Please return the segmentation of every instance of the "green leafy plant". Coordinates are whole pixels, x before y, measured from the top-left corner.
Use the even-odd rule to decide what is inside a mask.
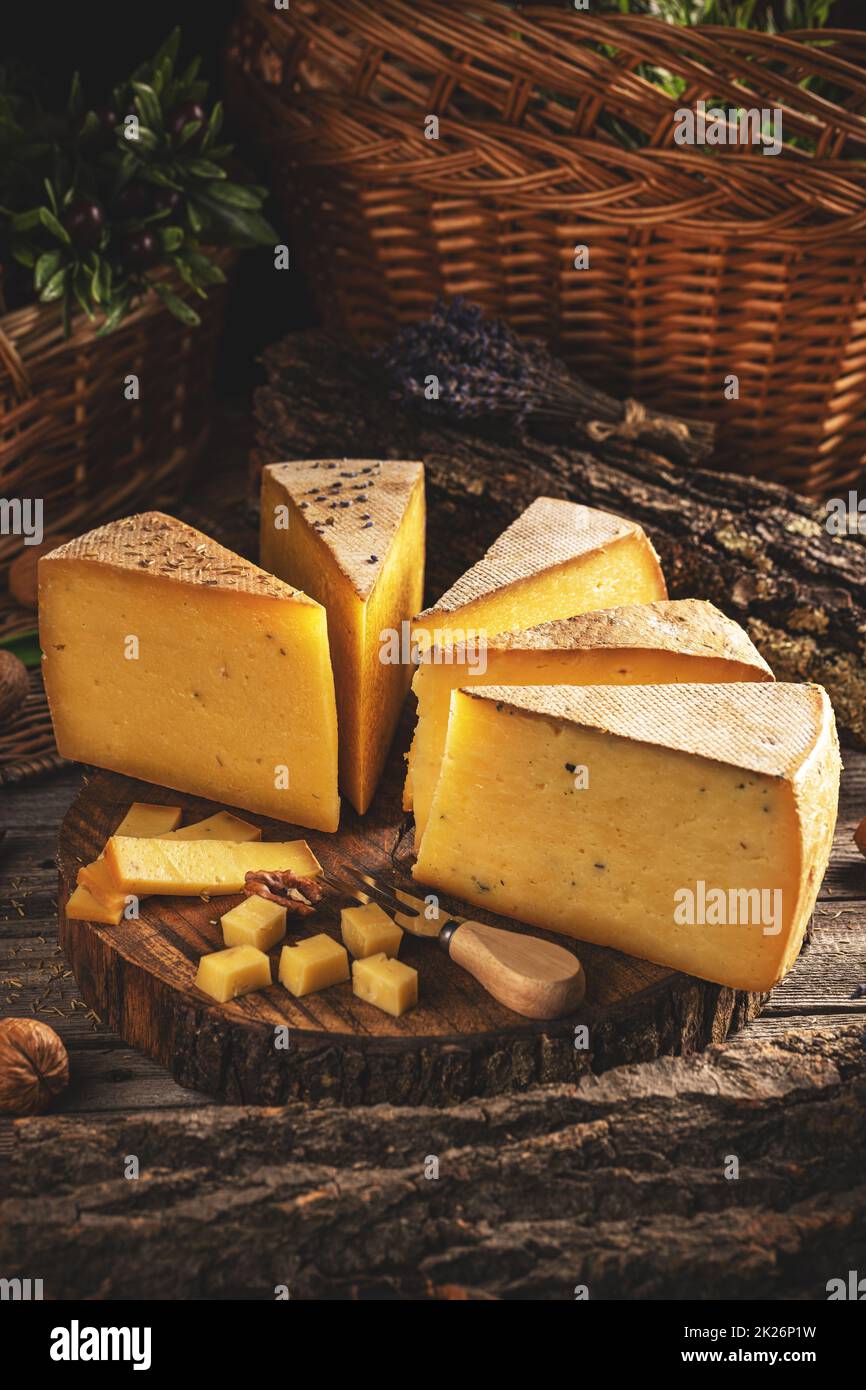
[[[113,89],[108,105],[88,106],[77,75],[73,80],[66,113],[59,117],[40,110],[26,93],[20,77],[0,71],[0,285],[10,299],[59,302],[67,335],[75,313],[81,311],[105,333],[116,327],[145,292],[156,291],[169,311],[189,325],[200,321],[192,304],[176,290],[183,283],[199,298],[225,277],[207,248],[273,244],[279,239],[261,211],[267,189],[231,178],[233,146],[220,141],[223,113],[219,102],[207,108],[207,84],[199,78],[199,59],[179,70],[180,31],[175,29],[155,56]]]
[[[825,27],[835,0],[602,0],[600,8],[618,11],[625,14],[648,14],[674,24],[689,26],[700,24],[759,29],[773,33],[792,29]]]

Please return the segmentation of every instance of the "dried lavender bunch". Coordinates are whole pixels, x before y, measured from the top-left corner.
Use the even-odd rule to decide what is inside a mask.
[[[687,423],[670,416],[648,411],[635,400],[620,401],[589,385],[553,356],[540,340],[519,337],[502,319],[487,317],[481,307],[458,297],[447,303],[440,299],[427,319],[404,327],[376,359],[387,380],[390,399],[404,407],[413,406],[442,418],[442,411],[456,423],[487,420],[526,432],[529,428],[572,442],[577,434],[591,447],[616,447],[619,442],[639,440],[677,462],[695,464],[706,459],[713,447],[714,427],[699,421]],[[427,381],[433,375],[439,380],[439,398],[427,399]]]
[[[487,317],[481,307],[458,297],[449,302],[438,300],[429,318],[403,328],[378,358],[389,381],[391,398],[400,404],[447,412],[457,420],[494,416],[523,426],[533,417],[569,423],[601,410],[609,400],[580,381],[537,340],[520,338],[502,319]],[[426,381],[433,374],[439,379],[439,397],[435,400],[426,399]],[[609,407],[598,418],[616,420]]]

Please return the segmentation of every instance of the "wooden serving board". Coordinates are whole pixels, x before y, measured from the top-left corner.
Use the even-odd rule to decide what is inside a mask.
[[[123,1039],[165,1066],[179,1083],[234,1102],[277,1104],[289,1099],[442,1104],[470,1096],[491,1095],[537,1083],[574,1080],[583,1072],[695,1050],[720,1039],[760,1010],[761,996],[736,993],[605,949],[554,938],[579,954],[587,975],[587,999],[577,1015],[548,1023],[530,1022],[499,1005],[434,942],[405,935],[400,957],[420,971],[420,1006],[396,1020],[354,997],[350,982],[296,1000],[279,984],[227,1004],[216,1004],[193,986],[199,956],[222,946],[218,917],[240,898],[143,898],[140,919],[114,927],[65,919],[64,907],[81,864],[95,859],[133,800],[184,805],[186,823],[221,809],[212,803],[100,770],[90,775],[64,820],[59,841],[60,941],[86,1001]],[[411,891],[412,823],[399,807],[408,726],[398,736],[381,791],[363,820],[345,804],[340,832],[332,836],[253,816],[267,839],[306,838],[327,873],[348,863],[382,875]],[[317,915],[297,929],[298,936],[325,930],[339,939],[339,909],[348,901],[328,892]],[[531,931],[488,913],[464,909],[463,916]],[[274,1030],[279,1024],[290,1027],[290,1047],[277,1051]],[[588,1025],[589,1049],[575,1048],[575,1027]]]

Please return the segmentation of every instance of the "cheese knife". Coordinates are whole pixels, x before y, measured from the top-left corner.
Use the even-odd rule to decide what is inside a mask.
[[[585,976],[580,961],[567,949],[533,936],[497,928],[438,910],[434,917],[427,917],[428,907],[424,900],[380,882],[377,878],[351,866],[342,865],[343,879],[329,872],[324,879],[334,890],[363,904],[375,901],[392,913],[399,925],[413,935],[435,940],[451,959],[474,977],[499,1002],[517,1014],[537,1020],[555,1019],[575,1011],[585,996]]]

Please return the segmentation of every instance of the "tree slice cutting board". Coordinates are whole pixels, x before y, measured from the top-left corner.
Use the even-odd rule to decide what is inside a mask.
[[[210,802],[100,770],[89,777],[63,822],[59,846],[60,940],[85,1000],[124,1040],[164,1065],[179,1083],[234,1102],[276,1104],[296,1098],[354,1103],[443,1104],[471,1096],[487,1096],[539,1083],[572,1081],[587,1071],[693,1051],[722,1038],[760,1010],[761,996],[739,993],[592,945],[550,937],[578,954],[587,976],[587,999],[576,1015],[551,1022],[529,1022],[497,1003],[434,942],[405,935],[400,957],[420,972],[420,1003],[398,1020],[355,998],[349,982],[297,1000],[280,985],[218,1005],[193,986],[199,956],[222,947],[219,916],[240,900],[237,895],[221,898],[142,898],[139,920],[114,927],[66,919],[64,909],[80,866],[96,858],[133,800],[184,806],[184,824],[222,809]],[[410,875],[412,821],[399,809],[408,727],[402,728],[381,787],[368,814],[360,819],[344,801],[341,829],[332,836],[239,812],[262,826],[265,839],[306,838],[328,874],[350,863],[418,894]],[[325,930],[339,940],[339,909],[349,901],[329,891],[316,916],[296,928],[298,937]],[[461,915],[541,936],[548,935],[473,908]],[[278,1025],[289,1025],[289,1048],[274,1047]],[[461,905],[443,898],[446,907],[460,912]],[[586,1024],[586,1046],[578,1029]]]

